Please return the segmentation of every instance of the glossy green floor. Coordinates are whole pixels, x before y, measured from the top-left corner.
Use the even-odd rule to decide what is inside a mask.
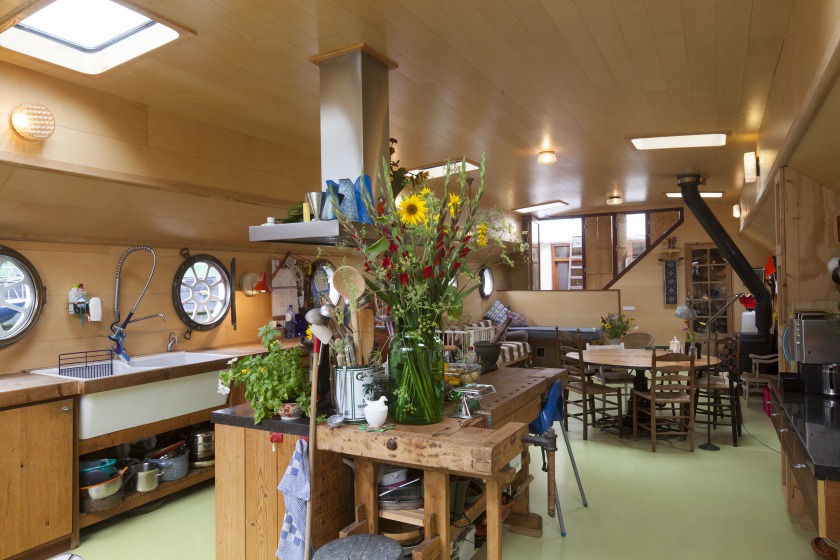
[[[745,431],[737,449],[732,447],[728,428],[719,428],[711,438],[722,450],[687,452],[687,441],[659,442],[657,453],[650,453],[649,441],[619,440],[616,436],[595,431],[588,442],[581,439],[579,422],[570,424],[570,436],[590,507],[583,508],[565,451],[558,453],[558,480],[568,536],[561,538],[557,521],[545,516],[546,488],[538,450],[534,451],[532,464],[537,478],[532,487],[532,509],[544,516],[544,534],[541,540],[506,533],[502,539],[505,559],[635,559],[726,560],[731,559],[794,560],[815,558],[808,542],[816,535],[804,530],[786,513],[780,492],[778,441],[758,399],[751,399],[749,410],[745,409]],[[106,522],[82,532],[82,545],[73,552],[86,560],[214,559],[214,492],[211,484],[169,501],[152,513]],[[705,442],[706,434],[704,426],[697,432],[697,443]],[[474,557],[483,560],[483,551]]]

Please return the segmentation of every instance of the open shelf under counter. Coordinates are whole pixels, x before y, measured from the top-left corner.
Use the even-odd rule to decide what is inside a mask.
[[[215,474],[215,466],[204,468],[192,469],[183,477],[173,481],[161,482],[157,489],[145,493],[133,492],[126,492],[122,500],[116,507],[98,512],[80,513],[79,520],[79,528],[84,528],[122,513],[147,504],[193,485],[213,478]]]

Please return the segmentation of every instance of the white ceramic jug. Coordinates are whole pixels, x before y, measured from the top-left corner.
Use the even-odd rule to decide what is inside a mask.
[[[383,395],[379,400],[373,401],[366,399],[366,405],[364,409],[365,418],[369,426],[376,428],[381,427],[386,421],[388,410],[386,403],[387,401],[387,397]]]

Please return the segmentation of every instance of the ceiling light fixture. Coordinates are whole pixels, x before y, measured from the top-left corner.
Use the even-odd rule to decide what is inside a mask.
[[[726,134],[720,133],[715,133],[711,134],[701,134],[670,136],[639,138],[631,138],[630,140],[637,150],[647,150],[702,147],[707,147],[724,146],[726,143]]]
[[[734,204],[732,208],[732,214],[734,218],[740,218],[741,216],[741,209],[740,204]]]
[[[614,195],[616,196],[611,196],[607,198],[606,203],[608,205],[619,205],[623,203],[623,198],[619,195]]]
[[[42,141],[52,135],[55,129],[55,120],[53,115],[49,109],[45,106],[37,103],[24,103],[15,108],[12,112],[10,118],[10,123],[15,132],[25,139]]]
[[[699,194],[701,198],[722,198],[723,194],[722,192],[700,192]],[[670,198],[682,198],[682,192],[666,192],[666,196]]]
[[[758,160],[755,151],[745,152],[743,157],[744,165],[744,183],[752,183],[756,182],[758,175]]]
[[[531,213],[546,209],[553,208],[561,206],[566,206],[569,204],[566,202],[561,200],[553,201],[531,206],[519,208],[514,208],[513,210],[519,213]]]
[[[408,173],[415,176],[426,171],[429,175],[429,179],[434,179],[444,177],[448,171],[451,176],[461,172],[462,162],[465,164],[465,171],[468,172],[479,169],[479,166],[470,160],[453,160],[438,164],[419,168],[408,171]]]
[[[554,164],[557,160],[556,154],[550,150],[540,151],[538,158],[538,163],[543,164]]]

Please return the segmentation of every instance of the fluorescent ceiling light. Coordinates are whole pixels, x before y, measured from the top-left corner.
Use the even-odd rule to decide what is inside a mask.
[[[721,192],[700,192],[700,198],[721,198],[724,194]],[[682,198],[682,192],[666,192],[666,196],[670,198]]]
[[[55,0],[32,12],[31,7],[25,12],[12,16],[17,23],[0,34],[0,46],[36,58],[86,74],[98,74],[170,42],[178,38],[185,30],[177,30],[128,7],[109,0]]]
[[[448,162],[444,162],[440,164],[415,169],[407,172],[413,175],[417,175],[422,172],[427,172],[429,175],[429,179],[434,179],[444,177],[447,173],[448,168],[450,176],[460,173],[462,166],[462,160],[451,160]],[[478,165],[468,160],[465,160],[465,168],[466,172],[473,171],[479,169]]]
[[[703,134],[672,136],[640,138],[634,138],[630,139],[637,150],[669,149],[676,148],[710,147],[717,146],[722,146],[726,144],[726,135],[721,133]]]
[[[556,201],[548,202],[528,207],[518,208],[512,209],[515,211],[521,213],[530,213],[551,208],[569,205],[564,201],[558,200]]]

